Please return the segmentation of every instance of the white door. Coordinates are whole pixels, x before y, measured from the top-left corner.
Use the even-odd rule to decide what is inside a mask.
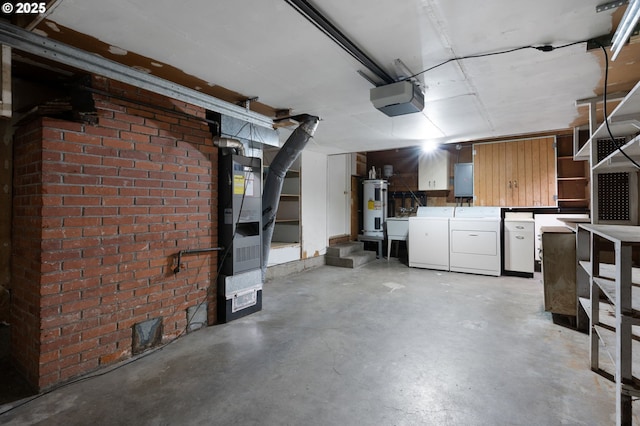
[[[327,216],[328,238],[350,234],[350,208],[349,204],[350,190],[350,164],[351,156],[344,154],[328,156],[327,175]]]

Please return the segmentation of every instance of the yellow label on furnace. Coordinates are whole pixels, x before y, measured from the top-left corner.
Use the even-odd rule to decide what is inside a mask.
[[[243,175],[235,174],[234,177],[234,195],[240,195],[244,194],[245,186],[245,179]]]

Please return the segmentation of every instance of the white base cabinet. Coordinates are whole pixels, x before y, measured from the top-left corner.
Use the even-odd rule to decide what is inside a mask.
[[[505,237],[504,235],[505,262],[504,267],[505,271],[509,271],[523,273],[533,275],[534,271],[535,245],[535,221],[532,219],[505,219],[504,223]]]

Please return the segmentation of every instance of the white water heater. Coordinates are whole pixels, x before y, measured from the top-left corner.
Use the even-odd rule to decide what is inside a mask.
[[[363,234],[366,236],[374,236],[384,238],[384,226],[387,216],[387,203],[388,181],[379,179],[372,179],[363,181],[363,220],[364,230]]]

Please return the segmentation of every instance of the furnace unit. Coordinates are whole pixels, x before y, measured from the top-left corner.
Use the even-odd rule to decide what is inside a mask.
[[[218,321],[224,323],[260,310],[262,306],[262,240],[262,201],[261,162],[259,158],[248,157],[232,154],[220,155],[219,164],[219,244],[225,248],[220,259],[217,297]]]

